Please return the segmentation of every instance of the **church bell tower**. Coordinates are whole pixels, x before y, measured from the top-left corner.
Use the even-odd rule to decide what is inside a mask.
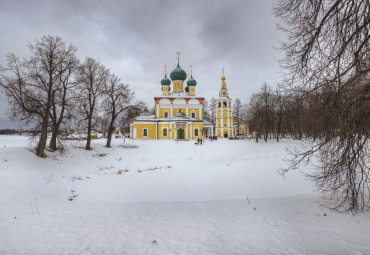
[[[222,137],[226,138],[230,137],[234,137],[233,128],[232,106],[231,108],[232,99],[228,96],[228,91],[226,87],[226,83],[225,81],[226,79],[224,75],[224,67],[223,69],[223,75],[221,78],[222,82],[221,84],[221,88],[219,91],[219,96],[216,102],[217,106],[216,125],[216,133],[218,137]]]

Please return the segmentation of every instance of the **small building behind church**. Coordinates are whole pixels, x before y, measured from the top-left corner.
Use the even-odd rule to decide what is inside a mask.
[[[248,123],[245,120],[235,117],[233,119],[233,124],[234,132],[236,136],[248,136],[250,135],[249,131],[249,127]]]

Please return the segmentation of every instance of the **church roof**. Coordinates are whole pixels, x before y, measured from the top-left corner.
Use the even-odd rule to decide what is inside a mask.
[[[161,81],[161,85],[170,85],[171,84],[171,80],[167,78],[166,74],[165,76]]]
[[[170,73],[170,76],[171,80],[180,80],[184,81],[187,77],[186,72],[182,69],[181,68],[178,63],[176,68]]]
[[[203,122],[203,121],[196,118],[188,117],[183,113],[182,114],[181,110],[175,114],[175,116],[164,118],[159,119],[154,116],[156,115],[144,116],[139,116],[133,119],[136,121],[141,121],[158,122],[177,121],[186,121],[199,122]]]
[[[204,97],[196,96],[192,96],[188,94],[190,93],[184,92],[171,92],[167,95],[162,95],[154,97],[156,98],[199,98],[204,99]]]

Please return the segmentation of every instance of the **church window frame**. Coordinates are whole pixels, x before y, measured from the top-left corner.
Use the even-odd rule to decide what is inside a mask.
[[[165,118],[169,117],[169,111],[167,110],[163,112],[164,119]]]
[[[143,138],[147,138],[148,136],[148,128],[143,128],[142,132]]]
[[[221,105],[221,102],[219,102],[218,106],[220,109]]]
[[[162,136],[164,137],[168,137],[168,128],[166,127],[165,126],[162,130]]]
[[[191,116],[192,118],[196,118],[196,112],[193,110],[192,109]]]
[[[223,102],[223,106],[226,107],[227,107],[227,102]]]
[[[197,137],[199,136],[199,130],[200,129],[196,128],[194,130],[194,136]]]

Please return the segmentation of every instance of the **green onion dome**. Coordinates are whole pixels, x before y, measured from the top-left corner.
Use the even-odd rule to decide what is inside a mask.
[[[187,84],[187,86],[196,86],[197,83],[195,79],[194,80],[192,76],[188,79]]]
[[[189,92],[189,87],[187,85],[185,88],[185,92]]]
[[[170,73],[170,77],[172,81],[176,80],[180,80],[184,81],[187,77],[186,72],[182,69],[180,68],[179,63],[176,68]]]
[[[165,76],[161,81],[161,85],[170,85],[171,84],[171,80],[167,78],[166,74]]]

